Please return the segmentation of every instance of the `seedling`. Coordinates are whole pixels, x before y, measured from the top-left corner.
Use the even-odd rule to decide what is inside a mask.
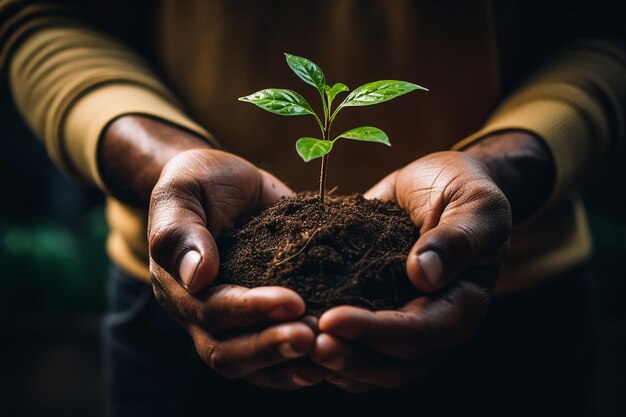
[[[331,126],[340,110],[345,107],[366,106],[377,104],[390,100],[415,90],[428,90],[423,87],[409,82],[393,80],[381,80],[365,84],[355,89],[333,110],[331,105],[338,94],[349,91],[348,87],[342,83],[336,83],[332,87],[327,84],[323,73],[319,66],[306,58],[285,54],[288,65],[303,81],[315,87],[318,91],[322,100],[323,114],[323,122],[305,99],[299,93],[286,89],[268,88],[238,99],[242,101],[252,103],[263,109],[275,114],[289,116],[312,115],[316,120],[321,130],[322,138],[302,137],[296,141],[296,150],[303,160],[307,162],[322,157],[320,174],[319,197],[323,205],[325,196],[328,157],[336,141],[341,138],[369,142],[379,142],[391,147],[387,134],[378,128],[370,126],[362,126],[351,129],[337,136],[331,140],[330,132]]]

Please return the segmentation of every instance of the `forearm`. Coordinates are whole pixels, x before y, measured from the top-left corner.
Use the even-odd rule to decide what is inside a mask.
[[[479,159],[486,165],[494,180],[509,200],[511,206],[514,224],[530,217],[548,202],[555,183],[555,164],[549,150],[542,140],[527,132],[515,130],[492,134],[466,148],[464,152]]]
[[[98,165],[101,177],[110,194],[122,202],[136,206],[146,207],[149,203],[151,192],[161,173],[163,166],[176,155],[186,150],[200,148],[210,148],[209,143],[204,139],[185,130],[149,117],[133,115],[127,115],[119,118],[108,125],[101,138],[98,151]]]
[[[147,179],[127,181],[128,174],[117,179],[118,167],[109,168],[109,159],[98,160],[101,140],[105,129],[111,121],[129,114],[142,114],[180,127],[195,134],[216,146],[208,132],[190,118],[174,95],[139,54],[121,41],[100,31],[72,7],[67,7],[53,3],[50,10],[44,3],[21,1],[15,2],[16,7],[8,7],[0,0],[0,71],[6,74],[16,106],[28,125],[39,139],[43,141],[52,160],[67,175],[95,185],[127,200],[140,204],[146,201]],[[113,148],[123,150],[111,153],[121,156],[119,163],[127,164],[125,155],[161,157],[142,141],[140,151],[116,144]],[[122,174],[136,173],[150,177],[148,173],[160,171],[147,169],[147,163],[137,157],[140,162],[135,165],[122,165]],[[166,156],[170,145],[179,142],[181,134],[175,134],[175,142],[167,135],[156,148]],[[108,169],[107,185],[100,175],[101,168]]]
[[[518,164],[525,160],[528,165],[522,170],[512,169],[523,174],[521,199],[529,195],[534,200],[539,198],[535,196],[550,183],[551,191],[546,204],[556,202],[590,179],[598,170],[612,159],[623,145],[625,120],[623,110],[626,106],[626,75],[625,66],[626,50],[621,45],[607,41],[586,41],[557,56],[540,69],[522,86],[498,107],[479,131],[457,143],[452,149],[464,150],[480,141],[482,145],[472,151],[482,155],[493,153],[479,148],[487,144],[483,139],[494,135],[501,136],[505,131],[529,132],[542,140],[537,144],[544,144],[553,163],[553,177],[540,168],[546,164],[535,157],[537,153],[534,146],[520,148],[525,156],[521,158],[519,151],[515,151],[516,158],[506,157],[505,160],[515,159]],[[513,197],[514,214],[518,220],[533,213],[527,207],[531,202],[520,201],[523,211],[514,207],[519,206]],[[510,178],[502,181],[509,182]]]

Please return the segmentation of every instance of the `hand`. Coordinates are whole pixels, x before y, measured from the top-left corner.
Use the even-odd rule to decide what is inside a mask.
[[[431,294],[414,299],[396,311],[371,311],[349,306],[336,307],[324,313],[319,320],[319,331],[311,356],[313,361],[334,372],[327,379],[348,392],[364,391],[377,387],[392,388],[401,386],[424,374],[445,350],[470,338],[476,330],[489,304],[491,290],[498,275],[508,247],[512,220],[509,202],[492,177],[488,168],[478,159],[459,152],[441,152],[426,156],[389,175],[367,192],[365,197],[395,201],[409,213],[412,220],[419,227],[421,235],[407,256],[406,267],[408,277],[416,288]]]
[[[327,371],[305,359],[294,360],[308,355],[315,338],[313,329],[300,320],[305,310],[305,303],[294,291],[280,287],[262,287],[251,289],[230,285],[222,285],[205,290],[215,279],[219,264],[219,256],[214,237],[241,216],[258,207],[265,207],[292,191],[274,177],[240,158],[224,152],[208,149],[196,149],[181,153],[166,164],[152,193],[149,216],[150,271],[155,295],[158,301],[190,334],[200,357],[212,368],[228,378],[245,378],[258,385],[284,389],[296,388],[321,382]]]

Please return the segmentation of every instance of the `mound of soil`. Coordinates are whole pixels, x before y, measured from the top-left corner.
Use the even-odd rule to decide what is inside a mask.
[[[396,308],[419,294],[409,281],[405,269],[405,257],[419,236],[419,232],[404,210],[394,203],[366,199],[359,195],[347,197],[328,198],[323,207],[317,197],[310,194],[300,194],[279,201],[274,205],[224,231],[218,241],[221,263],[217,283],[229,283],[250,287],[279,285],[293,289],[304,298],[309,313],[318,315],[336,305],[349,304],[375,309]]]

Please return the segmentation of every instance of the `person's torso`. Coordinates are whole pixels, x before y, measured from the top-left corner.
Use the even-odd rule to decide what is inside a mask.
[[[282,117],[268,113],[248,104],[239,102],[237,98],[268,87],[288,88],[300,92],[315,109],[321,112],[320,98],[315,89],[299,80],[285,62],[284,52],[309,58],[323,68],[328,84],[342,82],[352,89],[367,82],[382,79],[396,79],[414,82],[429,88],[429,92],[419,91],[382,105],[343,109],[333,126],[335,134],[364,124],[379,127],[389,134],[392,147],[344,141],[334,148],[329,164],[328,188],[338,185],[341,194],[365,190],[391,171],[427,153],[447,149],[456,142],[479,128],[495,105],[497,92],[497,75],[491,11],[486,1],[462,1],[444,2],[396,0],[392,1],[334,0],[286,2],[278,1],[186,1],[162,0],[157,11],[155,30],[156,52],[169,82],[195,119],[209,130],[226,149],[270,171],[297,190],[315,190],[318,176],[319,162],[303,163],[295,151],[295,141],[302,136],[319,137],[319,129],[312,116]]]
[[[283,117],[269,113],[236,99],[267,87],[289,88],[298,91],[320,112],[319,96],[313,87],[302,82],[287,66],[283,52],[310,58],[323,69],[328,84],[343,82],[353,89],[364,83],[381,79],[396,79],[410,81],[429,88],[429,92],[419,91],[381,105],[343,109],[332,128],[335,134],[360,125],[375,125],[388,133],[392,144],[391,149],[376,143],[340,142],[334,149],[329,162],[328,189],[338,185],[337,194],[361,193],[392,171],[428,153],[449,149],[453,144],[479,129],[498,103],[499,80],[494,21],[489,0],[428,1],[390,0],[246,1],[162,0],[156,4],[153,40],[156,57],[166,78],[192,117],[214,135],[224,148],[272,172],[297,191],[317,189],[319,161],[305,164],[295,152],[295,141],[302,136],[320,136],[317,124],[311,116]],[[586,260],[591,252],[589,234],[581,203],[567,200],[545,213],[532,224],[514,231],[510,260],[498,284],[497,292],[512,292],[532,286]],[[108,208],[108,218],[111,229],[107,248],[113,260],[134,276],[148,280],[145,212],[121,205],[110,198]],[[554,232],[545,240],[548,228]]]

